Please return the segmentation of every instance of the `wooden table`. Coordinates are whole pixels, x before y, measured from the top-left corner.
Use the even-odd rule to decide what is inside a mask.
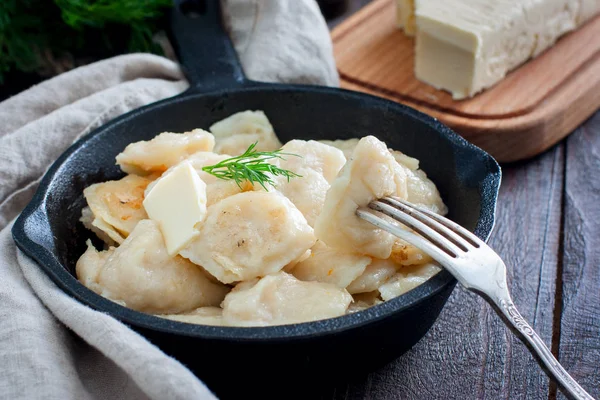
[[[509,269],[509,282],[516,305],[565,367],[593,397],[600,398],[600,175],[600,110],[566,139],[542,155],[526,162],[503,166],[503,180],[498,203],[496,226],[489,243],[503,258]],[[384,368],[351,383],[338,386],[318,395],[322,399],[546,399],[565,398],[548,379],[521,342],[515,338],[483,300],[457,286],[438,320],[426,336],[409,352]],[[369,0],[351,0],[349,9],[345,15],[329,21],[331,28]]]

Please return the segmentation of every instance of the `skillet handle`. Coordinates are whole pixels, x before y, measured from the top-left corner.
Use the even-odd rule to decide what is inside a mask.
[[[205,92],[242,85],[247,82],[237,55],[230,39],[223,26],[221,15],[221,6],[219,0],[175,0],[170,14],[169,29],[169,36],[175,52],[190,83],[190,91]]]

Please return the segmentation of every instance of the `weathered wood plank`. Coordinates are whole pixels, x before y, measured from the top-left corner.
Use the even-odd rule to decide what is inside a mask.
[[[595,399],[600,397],[600,205],[600,180],[597,176],[600,172],[600,112],[598,112],[573,134],[569,138],[566,145],[565,211],[564,230],[564,253],[562,269],[562,311],[560,329],[560,344],[559,359],[565,367]],[[561,393],[558,398],[565,398]]]
[[[390,365],[367,376],[364,380],[337,387],[330,395],[332,399],[382,399],[505,398],[548,399],[549,381],[525,348],[505,327],[483,300],[458,287],[436,324],[428,334],[413,350]],[[550,344],[552,337],[554,299],[559,242],[561,206],[564,165],[564,152],[561,144],[528,164],[510,166],[504,170],[503,185],[499,202],[497,223],[491,244],[501,255],[509,267],[509,280],[515,302],[522,313],[534,326],[546,343]]]

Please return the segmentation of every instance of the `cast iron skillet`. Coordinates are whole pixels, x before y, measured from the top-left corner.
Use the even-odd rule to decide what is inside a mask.
[[[450,210],[450,217],[486,240],[493,227],[496,200],[501,178],[500,167],[490,155],[465,141],[435,119],[402,105],[364,94],[324,87],[258,83],[245,78],[229,39],[221,25],[218,1],[208,2],[192,16],[178,8],[171,15],[172,41],[191,85],[185,93],[136,110],[114,120],[75,143],[50,168],[33,199],[13,226],[14,239],[21,250],[37,261],[42,269],[60,288],[83,304],[108,313],[134,328],[192,369],[219,393],[224,394],[241,387],[248,394],[243,378],[248,378],[254,387],[266,377],[271,384],[277,375],[302,379],[308,375],[333,377],[381,365],[397,357],[413,346],[433,324],[455,285],[455,280],[445,271],[419,287],[400,297],[362,312],[332,319],[296,325],[256,328],[230,328],[193,325],[170,321],[134,311],[102,298],[80,284],[74,276],[75,262],[85,249],[84,240],[92,236],[78,221],[84,204],[83,189],[93,183],[124,176],[115,163],[115,156],[129,143],[150,138],[163,131],[183,132],[197,127],[206,128],[215,122],[236,112],[251,109],[264,110],[283,143],[293,138],[310,139],[344,139],[374,134],[389,145],[421,160],[421,166],[437,185]],[[236,377],[234,386],[221,379],[223,374]]]

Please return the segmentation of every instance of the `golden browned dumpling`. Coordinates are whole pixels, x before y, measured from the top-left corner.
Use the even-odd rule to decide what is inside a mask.
[[[156,314],[174,314],[188,311],[204,306],[218,306],[228,291],[226,286],[213,282],[202,269],[180,256],[169,257],[164,241],[157,224],[150,220],[142,220],[120,247],[98,253],[89,242],[88,249],[77,262],[76,269],[78,279],[87,287],[99,294],[134,310]]]
[[[147,175],[153,173],[162,173],[168,169],[194,153],[201,151],[212,151],[215,144],[215,140],[212,134],[201,129],[195,129],[189,132],[179,133],[163,132],[149,141],[141,141],[130,144],[116,158],[117,163],[124,172],[139,175]]]
[[[89,210],[83,209],[82,222],[89,228],[98,230],[117,243],[122,243],[127,236],[131,233],[139,221],[148,217],[142,205],[144,198],[144,192],[151,180],[147,178],[134,175],[129,175],[119,180],[103,182],[91,185],[84,190],[84,196],[88,204]],[[99,235],[101,239],[107,241],[105,236]]]
[[[113,246],[122,242],[124,239],[121,234],[112,227],[100,219],[96,219],[89,206],[87,206],[82,209],[82,215],[79,221],[88,229],[109,246]]]
[[[421,265],[427,263],[433,262],[433,259],[427,254],[413,245],[405,242],[400,239],[397,239],[393,246],[391,255],[389,259],[402,266],[417,265]]]

